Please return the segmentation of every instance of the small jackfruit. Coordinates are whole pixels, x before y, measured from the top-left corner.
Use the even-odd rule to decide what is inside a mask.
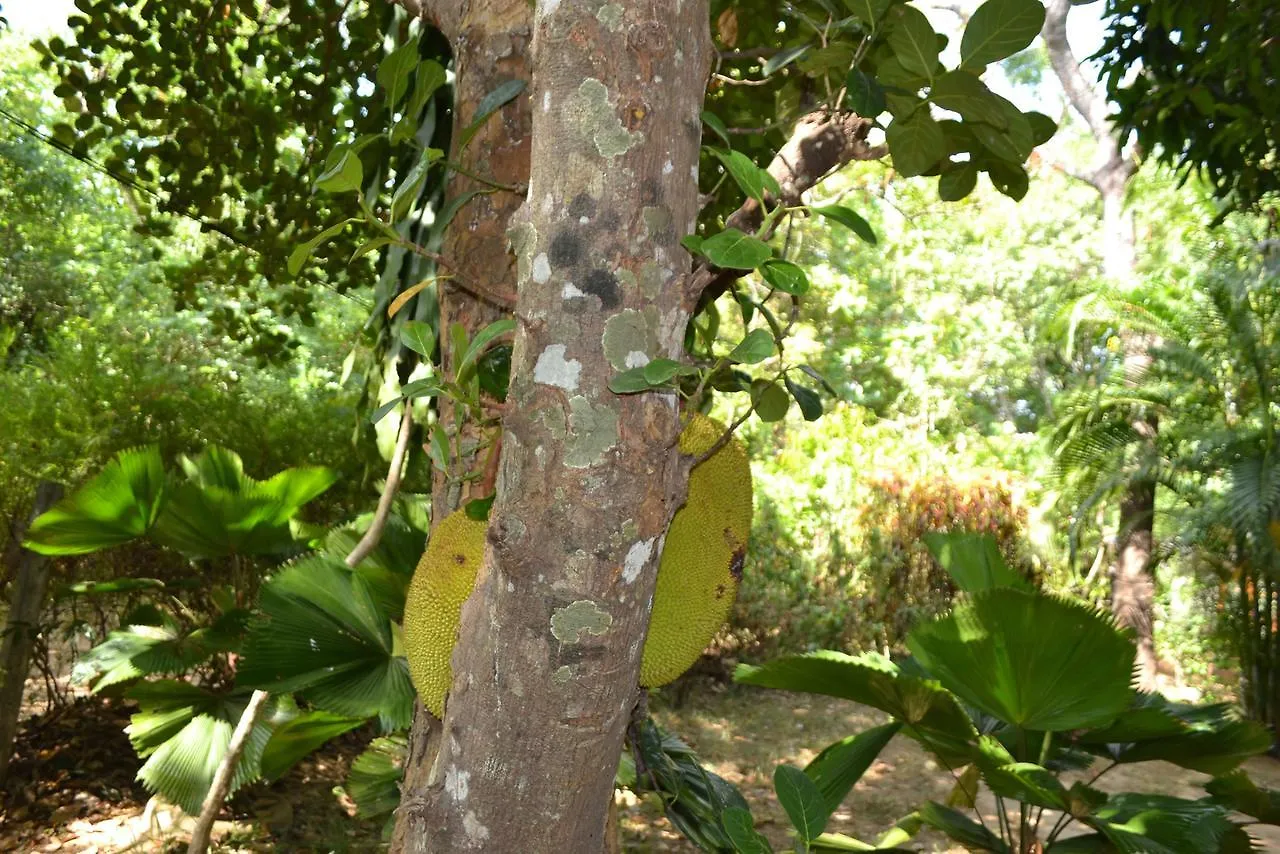
[[[487,523],[467,518],[465,511],[457,511],[444,518],[433,532],[408,588],[404,610],[403,633],[411,678],[421,697],[425,707],[438,717],[443,715],[445,699],[452,680],[450,659],[457,637],[461,608],[472,591],[482,560]]]
[[[746,450],[739,440],[732,438],[691,472],[686,503],[676,513],[667,532],[660,562],[646,642],[644,647],[639,682],[643,687],[657,687],[673,681],[695,663],[729,615],[740,583],[753,512],[753,494],[750,468]],[[697,458],[709,451],[725,432],[724,424],[696,413],[680,436],[681,453]]]
[[[686,503],[676,512],[665,539],[638,683],[647,688],[670,683],[694,664],[726,619],[736,597],[753,513],[751,472],[745,449],[735,437],[692,470]],[[483,557],[486,523],[469,519],[462,510],[445,517],[434,531],[410,583],[406,600],[403,631],[411,678],[427,709],[441,718],[452,677],[450,660],[456,640],[462,605],[471,592]],[[708,451],[725,431],[723,424],[696,413],[680,436],[681,453],[697,458]]]

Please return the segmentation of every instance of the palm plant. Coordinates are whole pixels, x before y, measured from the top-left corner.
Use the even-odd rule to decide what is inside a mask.
[[[929,545],[964,593],[951,614],[919,625],[907,639],[913,656],[897,662],[876,654],[854,656],[828,651],[780,658],[756,667],[741,665],[735,678],[745,684],[841,697],[883,710],[891,722],[827,746],[803,771],[782,765],[774,776],[778,798],[795,826],[799,851],[897,850],[923,827],[934,828],[969,850],[1011,854],[1124,851],[1170,854],[1252,851],[1247,825],[1231,815],[1234,809],[1259,822],[1276,822],[1275,793],[1258,790],[1237,767],[1247,758],[1269,748],[1270,734],[1226,705],[1187,706],[1130,687],[1135,651],[1131,638],[1107,615],[1083,604],[1036,591],[1005,565],[993,543],[942,534]],[[874,845],[824,830],[830,816],[892,737],[911,737],[955,775],[956,787],[947,803],[928,802],[896,823]],[[1193,800],[1161,795],[1104,792],[1094,784],[1113,767],[1158,759],[1214,776],[1205,798]],[[732,807],[722,812],[722,824],[738,852],[769,852],[768,843],[753,829],[750,815]],[[984,788],[994,800],[995,809],[979,809],[978,792]],[[1101,760],[1102,769],[1085,776]]]

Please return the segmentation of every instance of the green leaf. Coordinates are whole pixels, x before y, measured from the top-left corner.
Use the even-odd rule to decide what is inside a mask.
[[[759,328],[749,331],[746,335],[730,353],[728,358],[733,361],[745,364],[756,364],[775,355],[775,342],[771,333],[767,330]]]
[[[766,837],[755,830],[753,817],[749,811],[738,807],[724,810],[721,819],[722,826],[734,847],[735,854],[772,854],[773,850]]]
[[[415,80],[414,91],[405,108],[402,116],[393,127],[389,140],[393,146],[413,138],[419,129],[422,112],[431,96],[446,82],[446,71],[439,63],[431,59],[426,59],[418,63]]]
[[[696,234],[689,234],[684,236],[680,240],[680,244],[692,255],[696,256],[702,254],[702,250],[703,238]]]
[[[467,203],[478,195],[484,194],[488,191],[481,189],[473,189],[464,192],[450,199],[441,210],[435,222],[442,229],[452,222],[458,213]]]
[[[759,418],[766,423],[773,423],[784,419],[790,406],[790,397],[781,385],[774,381],[756,380],[752,385],[753,408]]]
[[[405,400],[436,396],[444,392],[437,378],[429,377],[409,382],[400,389],[401,399]]]
[[[687,369],[697,372],[695,367],[683,365],[675,360],[660,358],[651,361],[642,367],[643,377],[652,386],[659,386],[666,383],[679,374],[685,373]]]
[[[833,220],[849,229],[865,242],[871,245],[876,245],[878,241],[874,231],[866,220],[849,207],[840,205],[828,205],[810,208],[813,212],[827,219]]]
[[[917,626],[908,637],[908,646],[924,668],[954,694],[991,716],[1023,729],[1055,732],[1105,725],[1122,713],[1134,698],[1130,683],[1135,652],[1132,642],[1107,617],[1080,603],[1010,588],[995,588],[977,594],[960,604],[948,616]]]
[[[847,699],[882,710],[910,727],[904,733],[923,742],[927,747],[946,759],[946,764],[954,767],[968,763],[978,735],[970,719],[953,696],[935,682],[903,673],[898,666],[879,654],[868,653],[855,657],[832,651],[821,651],[802,655],[782,656],[759,666],[739,665],[734,677],[737,682],[784,690],[820,694]]]
[[[811,47],[806,44],[783,49],[771,57],[764,63],[761,73],[763,77],[769,77],[804,54]]]
[[[357,717],[379,716],[385,726],[404,727],[410,722],[414,693],[404,658],[395,654],[391,625],[392,615],[377,605],[364,578],[348,569],[339,559],[326,553],[305,558],[277,573],[262,588],[259,605],[264,619],[251,630],[239,668],[238,682],[246,686],[279,692],[296,691],[315,706],[338,715]]]
[[[394,192],[391,205],[390,218],[391,222],[395,223],[401,220],[409,213],[417,199],[426,179],[429,170],[432,164],[427,159],[419,159],[404,177]]]
[[[120,452],[96,476],[34,520],[29,528],[23,545],[30,550],[47,555],[85,554],[123,543],[146,534],[155,522],[165,499],[166,480],[159,451],[154,445]]]
[[[937,36],[925,14],[911,5],[896,5],[890,14],[891,28],[888,37],[888,43],[897,59],[908,72],[918,74],[932,82],[938,63],[939,48]]]
[[[477,521],[488,521],[492,507],[496,499],[496,495],[491,495],[485,498],[468,501],[464,506],[464,510],[467,518]]]
[[[935,802],[926,802],[917,810],[917,814],[924,823],[938,830],[971,850],[1009,854],[1010,850],[1008,845],[982,824],[955,810]]]
[[[418,40],[416,37],[397,47],[378,64],[375,77],[378,86],[383,89],[389,110],[393,113],[407,90],[409,77],[418,64]]]
[[[807,843],[823,832],[831,812],[816,784],[801,770],[792,766],[783,764],[775,769],[773,780],[779,802],[787,814],[801,839]]]
[[[978,175],[978,170],[972,162],[964,162],[944,170],[939,177],[939,196],[941,200],[951,202],[958,201],[966,197],[975,189]]]
[[[1000,162],[993,162],[988,165],[988,175],[993,185],[1001,193],[1017,201],[1024,197],[1029,188],[1029,178],[1025,170],[1017,165]]]
[[[1192,801],[1161,795],[1124,793],[1113,795],[1092,815],[1084,819],[1084,823],[1100,831],[1112,844],[1114,850],[1128,852],[1153,852],[1157,854],[1196,854],[1234,850],[1223,846],[1224,841],[1232,837],[1235,829],[1222,807],[1203,801]]]
[[[1205,784],[1205,788],[1216,804],[1252,817],[1265,824],[1280,825],[1280,791],[1259,788],[1241,768],[1226,775],[1218,777]]]
[[[1024,114],[1030,128],[1033,146],[1039,146],[1050,140],[1057,131],[1057,123],[1050,117],[1042,113],[1032,111]]]
[[[524,91],[526,87],[526,81],[519,79],[512,79],[500,84],[482,98],[473,116],[471,125],[464,129],[460,135],[458,150],[465,148],[483,126],[489,117]]]
[[[435,336],[431,324],[423,321],[411,320],[406,322],[401,329],[400,336],[401,342],[408,348],[429,360],[435,348]]]
[[[295,276],[299,273],[316,248],[322,243],[334,237],[343,231],[349,223],[357,220],[349,218],[327,228],[309,240],[295,247],[288,258],[287,267],[289,274]]]
[[[967,120],[987,123],[999,129],[1008,128],[1003,99],[991,92],[985,84],[974,74],[961,70],[954,70],[941,75],[934,83],[930,90],[930,100],[939,106],[957,113]]]
[[[701,114],[701,121],[708,127],[728,145],[732,145],[727,128],[722,120],[712,112],[705,110]]]
[[[385,237],[377,237],[366,241],[359,246],[353,253],[348,263],[355,261],[355,260],[394,242],[391,238]]]
[[[970,594],[1000,587],[1011,587],[1024,590],[1032,589],[1030,583],[1007,565],[994,538],[986,534],[963,532],[942,533],[938,532],[925,532],[923,539],[930,553],[940,566],[949,573],[959,589]]]
[[[947,155],[946,140],[938,124],[926,110],[917,110],[909,118],[896,120],[890,124],[886,131],[886,140],[893,158],[893,163],[898,172],[907,177],[925,174]]]
[[[874,119],[886,110],[886,102],[884,89],[874,77],[854,67],[846,76],[846,103],[848,108],[860,116]]]
[[[813,781],[821,793],[829,813],[835,811],[879,754],[901,727],[900,723],[892,722],[843,739],[828,746],[805,768],[805,772]]]
[[[735,228],[728,228],[704,240],[701,246],[702,253],[715,265],[727,269],[755,269],[772,257],[772,250],[766,243],[752,236],[747,235]]]
[[[397,396],[377,407],[370,416],[370,424],[378,424],[384,417],[403,403],[402,396]]]
[[[408,753],[407,738],[403,733],[374,739],[365,751],[353,761],[345,786],[348,794],[356,804],[360,815],[366,817],[388,814],[398,807],[401,799],[400,782],[403,776],[403,765]]]
[[[764,169],[758,166],[744,154],[738,151],[721,149],[712,147],[708,150],[722,163],[727,171],[745,194],[763,204],[767,193],[771,194],[775,199],[781,195],[781,189],[776,179]]]
[[[824,410],[821,400],[817,393],[795,382],[787,375],[784,379],[786,387],[799,406],[804,420],[810,422],[818,420],[822,415]]]
[[[323,711],[309,711],[282,724],[273,731],[264,749],[261,759],[261,774],[268,781],[273,781],[282,776],[299,761],[331,740],[362,725],[366,718],[341,716]]]
[[[875,29],[877,24],[893,1],[894,0],[844,0],[844,4],[855,17],[870,31]]]
[[[361,190],[363,182],[363,167],[359,154],[349,148],[342,153],[336,164],[318,176],[315,182],[316,189],[322,192],[334,194]]]
[[[760,272],[765,281],[774,289],[793,295],[800,296],[808,292],[810,283],[804,269],[794,263],[778,259],[771,259],[760,267]]]
[[[626,370],[614,375],[609,382],[609,389],[616,394],[631,394],[650,390],[653,386],[646,377],[644,367],[637,367]]]
[[[477,333],[471,340],[464,354],[456,367],[456,375],[460,378],[466,375],[481,355],[501,336],[514,332],[515,328],[515,319],[508,317],[491,323]]]
[[[960,47],[962,67],[980,72],[989,63],[1004,59],[1028,47],[1042,29],[1045,18],[1045,8],[1039,0],[988,0],[975,11],[965,28]]]

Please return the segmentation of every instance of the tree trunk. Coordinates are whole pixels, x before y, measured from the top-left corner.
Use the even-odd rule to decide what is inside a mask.
[[[464,149],[457,144],[484,97],[509,79],[531,79],[532,10],[528,0],[478,0],[464,5],[455,0],[429,0],[426,4],[402,1],[402,5],[442,31],[453,47],[455,81],[451,160],[459,166],[450,182],[449,197],[455,200],[470,192],[491,189],[463,172],[509,186],[528,184],[531,111],[528,95],[515,98],[488,120]],[[467,289],[443,281],[439,291],[442,369],[447,377],[454,369],[448,329],[458,323],[471,334],[511,312],[501,305],[503,296],[515,296],[515,260],[507,250],[506,228],[525,198],[517,192],[501,191],[475,195],[458,213],[447,230],[441,253],[451,266],[445,272],[454,275]],[[408,839],[421,837],[423,830],[410,806],[421,801],[420,792],[424,791],[437,749],[441,723],[418,702],[410,735],[402,789],[405,794],[392,839],[392,851],[408,850]],[[470,487],[451,480],[439,470],[433,476],[433,525],[470,497]],[[453,425],[453,407],[447,398],[438,399],[441,424]],[[483,465],[472,453],[452,462],[455,472]],[[472,425],[463,434],[472,447],[480,437]]]
[[[673,394],[614,395],[606,385],[614,373],[651,358],[677,358],[694,295],[687,286],[688,259],[677,241],[695,222],[701,104],[711,57],[706,0],[643,0],[603,7],[591,0],[541,0],[534,15],[531,173],[526,204],[511,233],[519,264],[518,326],[495,502],[483,569],[463,614],[439,751],[424,788],[406,788],[402,814],[415,828],[401,837],[406,851],[600,852],[604,844],[607,810],[625,727],[637,693],[637,677],[662,537],[684,489],[689,465],[673,449],[680,428]]]
[[[1088,181],[1099,193],[1103,202],[1102,235],[1103,274],[1111,281],[1121,286],[1132,284],[1137,268],[1133,218],[1125,203],[1126,188],[1136,169],[1133,159],[1125,156],[1107,114],[1106,101],[1090,86],[1068,44],[1066,26],[1072,0],[1048,0],[1042,33],[1051,64],[1070,103],[1088,125],[1098,147],[1098,162]],[[1121,498],[1116,566],[1112,576],[1112,608],[1119,624],[1135,630],[1140,689],[1156,689],[1157,660],[1153,632],[1155,586],[1151,561],[1154,547],[1153,532],[1156,484],[1148,478],[1140,476],[1127,485]],[[1143,336],[1123,336],[1126,372],[1142,370],[1150,364],[1150,348],[1153,342]],[[1158,433],[1155,420],[1141,415],[1134,422],[1135,428],[1151,447]]]
[[[8,571],[12,573],[13,587],[5,633],[0,648],[0,677],[4,680],[0,692],[0,782],[6,777],[19,720],[23,695],[46,592],[49,574],[49,562],[47,557],[20,547],[26,532],[26,524],[12,533],[18,547],[12,553],[16,561]],[[41,482],[37,488],[31,518],[31,522],[55,504],[62,495],[62,486],[49,482]]]

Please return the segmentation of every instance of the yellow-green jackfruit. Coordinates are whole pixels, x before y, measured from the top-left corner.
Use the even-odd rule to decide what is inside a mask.
[[[421,697],[425,707],[438,717],[442,717],[445,699],[451,683],[450,657],[456,641],[462,606],[472,591],[482,559],[487,523],[467,518],[465,511],[457,511],[443,519],[433,532],[408,588],[404,612],[403,633],[411,678]]]
[[[687,503],[677,511],[668,530],[662,552],[639,680],[642,686],[655,687],[669,683],[693,665],[726,620],[736,597],[752,521],[753,501],[751,473],[745,448],[735,437],[694,468],[689,479]],[[724,424],[695,413],[680,438],[681,453],[697,458],[707,452],[724,433]]]
[[[691,471],[687,502],[676,512],[665,538],[639,679],[641,686],[654,687],[669,683],[694,664],[726,619],[737,594],[753,512],[751,473],[745,449],[735,437]],[[404,640],[412,679],[427,709],[440,718],[452,677],[450,659],[456,640],[462,605],[471,592],[483,557],[486,523],[469,519],[462,510],[445,517],[434,531],[410,583],[405,605]],[[724,425],[696,413],[680,437],[681,453],[697,458],[708,451],[724,432]]]

